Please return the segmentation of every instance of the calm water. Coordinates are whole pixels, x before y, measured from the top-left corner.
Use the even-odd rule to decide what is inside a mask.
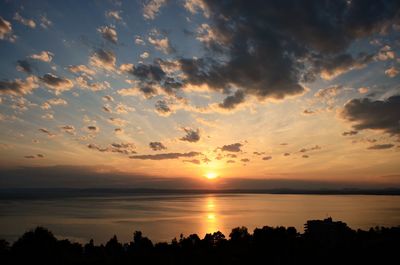
[[[13,241],[25,231],[39,225],[47,227],[58,237],[71,239],[75,241],[86,242],[92,237],[96,243],[103,243],[116,234],[121,242],[128,242],[134,230],[140,230],[153,241],[169,241],[182,233],[186,235],[196,233],[203,237],[205,233],[221,230],[227,237],[231,228],[245,225],[252,231],[255,227],[284,225],[282,226],[293,226],[302,232],[304,223],[310,219],[321,219],[329,216],[346,222],[353,228],[361,228],[365,229],[375,226],[395,226],[400,225],[400,196],[330,195],[304,195],[236,194],[232,195],[165,195],[83,198],[76,198],[28,201],[24,200],[0,200],[0,237]]]

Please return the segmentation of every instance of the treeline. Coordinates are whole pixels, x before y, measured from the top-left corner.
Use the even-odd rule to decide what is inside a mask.
[[[256,228],[251,235],[246,227],[239,227],[232,230],[228,239],[220,232],[208,234],[201,240],[198,235],[194,234],[178,239],[174,239],[169,243],[154,243],[138,231],[134,232],[132,242],[121,244],[115,235],[104,245],[94,245],[93,240],[84,245],[73,243],[68,240],[57,240],[51,232],[44,228],[40,227],[27,232],[11,245],[4,240],[0,240],[0,264],[55,264],[158,264],[204,264],[399,264],[400,256],[400,227],[386,228],[372,228],[367,231],[350,229],[345,223],[328,218],[324,220],[314,220],[306,222],[304,233],[298,233],[294,227],[270,227]]]

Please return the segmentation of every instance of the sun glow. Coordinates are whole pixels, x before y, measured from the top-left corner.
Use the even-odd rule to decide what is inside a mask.
[[[219,176],[214,172],[209,172],[205,174],[205,177],[210,180],[215,179]]]

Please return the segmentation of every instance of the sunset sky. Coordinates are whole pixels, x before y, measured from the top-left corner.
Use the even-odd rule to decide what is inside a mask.
[[[226,179],[248,179],[354,183],[361,185],[400,187],[400,2],[395,0],[277,1],[152,0],[148,1],[22,1],[0,0],[0,183],[5,187],[48,186],[50,180],[53,186],[90,186],[107,173],[110,185],[118,180],[122,186],[130,180],[168,178],[180,179],[192,178],[211,182]],[[43,173],[54,175],[52,180],[41,178]],[[87,175],[94,175],[89,181],[85,179]]]

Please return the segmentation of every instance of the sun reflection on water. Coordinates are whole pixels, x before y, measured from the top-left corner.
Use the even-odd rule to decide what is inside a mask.
[[[221,229],[220,226],[220,219],[218,215],[217,216],[218,209],[216,204],[216,200],[214,196],[209,196],[206,198],[205,205],[205,214],[204,227],[205,233],[212,233],[217,231]]]

